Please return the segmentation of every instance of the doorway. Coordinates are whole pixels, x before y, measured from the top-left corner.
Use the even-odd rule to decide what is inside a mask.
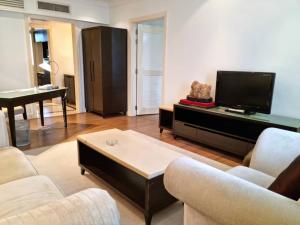
[[[164,18],[159,19],[150,20],[137,23],[136,26],[136,86],[136,114],[139,115],[154,114],[158,114],[160,104],[162,103],[163,93],[164,62],[165,46],[165,27]]]
[[[57,21],[32,19],[29,25],[30,32],[33,73],[32,78],[34,86],[39,86],[50,85],[53,87],[68,87],[67,101],[68,107],[67,105],[68,114],[76,113],[75,82],[75,72],[73,34],[74,29],[72,23]],[[57,98],[44,103],[44,111],[45,117],[57,116],[62,114],[61,99]]]
[[[36,73],[36,76],[34,76],[34,80],[35,86],[40,86],[44,85],[51,84],[51,80],[50,73],[51,70],[50,65],[50,61],[49,40],[49,33],[48,29],[42,28],[32,28],[30,32],[31,34],[32,45],[33,59],[33,70],[35,75]]]

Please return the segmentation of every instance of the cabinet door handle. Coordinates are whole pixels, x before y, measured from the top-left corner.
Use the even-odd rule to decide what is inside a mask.
[[[94,64],[94,60],[92,63],[93,71],[92,69],[93,73],[93,81],[95,81],[95,73]]]
[[[89,65],[90,63],[89,67],[90,65],[89,69],[90,67],[90,80],[92,83],[93,79],[93,75],[92,72],[93,74],[92,69],[92,61],[90,61]]]

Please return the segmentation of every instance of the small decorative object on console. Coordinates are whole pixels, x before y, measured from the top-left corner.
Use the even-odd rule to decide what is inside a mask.
[[[207,103],[212,102],[212,99],[210,94],[211,90],[211,85],[201,83],[197,81],[194,81],[191,86],[191,90],[189,95],[187,97],[188,100],[198,102],[202,102]]]
[[[212,98],[210,94],[211,90],[211,85],[201,83],[197,81],[194,81],[191,86],[191,90],[189,96],[188,94],[187,99],[181,99],[179,103],[181,104],[195,106],[206,108],[210,108],[215,107],[215,103],[214,103]]]

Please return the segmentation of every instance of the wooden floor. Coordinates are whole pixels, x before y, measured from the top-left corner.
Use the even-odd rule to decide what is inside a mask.
[[[205,147],[180,138],[175,140],[170,132],[166,131],[160,134],[158,126],[158,116],[156,115],[132,117],[122,116],[106,118],[105,119],[97,115],[90,113],[84,113],[80,114],[68,115],[68,128],[64,128],[63,120],[61,116],[45,118],[45,126],[41,127],[39,119],[34,119],[30,120],[31,132],[31,145],[21,149],[25,150],[52,145],[67,141],[76,140],[77,135],[92,132],[99,131],[107,129],[116,128],[123,130],[131,129],[145,134],[190,151],[196,153],[231,166],[235,166],[241,164],[241,159],[233,155],[224,152],[211,149]]]

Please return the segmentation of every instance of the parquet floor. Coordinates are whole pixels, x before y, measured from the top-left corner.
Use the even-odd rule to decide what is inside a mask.
[[[145,134],[190,151],[204,156],[231,166],[235,166],[241,163],[242,159],[230,154],[217,150],[211,149],[189,141],[179,138],[175,140],[170,132],[166,131],[160,134],[158,126],[158,116],[156,115],[132,117],[122,116],[103,118],[95,114],[89,113],[84,113],[80,114],[68,115],[68,128],[65,129],[63,125],[63,120],[61,116],[45,118],[45,126],[41,127],[39,119],[34,119],[30,120],[31,132],[31,145],[22,149],[24,150],[57,144],[62,142],[74,140],[76,139],[77,135],[92,132],[99,131],[107,129],[116,128],[123,130],[131,129]]]

